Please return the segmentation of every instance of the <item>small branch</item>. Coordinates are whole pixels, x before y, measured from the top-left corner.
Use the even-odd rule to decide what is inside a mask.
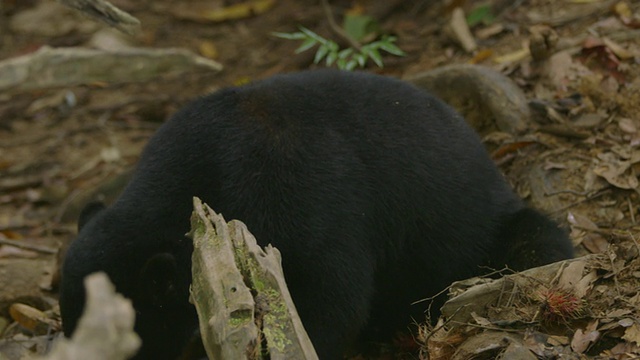
[[[41,246],[29,244],[21,241],[16,241],[8,239],[0,239],[0,245],[8,245],[24,249],[38,252],[48,254],[56,254],[57,252],[56,250],[48,247]]]
[[[103,22],[129,35],[134,35],[139,31],[141,22],[138,19],[116,7],[107,1],[103,0],[56,0],[59,2],[67,6],[80,11],[91,17]]]
[[[341,28],[336,22],[330,7],[328,0],[321,0],[321,3],[330,26],[331,30],[337,35],[344,39],[350,46],[359,51],[361,50],[362,46],[359,42],[354,39]]]
[[[214,61],[195,54],[185,49],[147,49],[139,48],[123,49],[116,52],[76,47],[58,48],[52,48],[45,46],[35,52],[21,56],[0,61],[0,91],[8,89],[20,91],[70,86],[98,82],[104,82],[109,84],[120,83],[143,82],[161,77],[174,76],[195,72],[212,73],[218,72],[222,69],[222,65]]]

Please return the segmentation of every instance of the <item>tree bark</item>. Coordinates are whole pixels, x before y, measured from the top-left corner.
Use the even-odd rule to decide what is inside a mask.
[[[194,210],[191,222],[192,226],[191,235],[194,241],[193,266],[193,281],[191,291],[191,298],[197,309],[203,341],[208,355],[211,359],[261,359],[268,353],[271,359],[317,359],[314,349],[303,327],[287,288],[281,266],[280,252],[270,245],[263,249],[257,245],[256,240],[243,223],[236,220],[226,223],[224,218],[198,199],[194,197]]]

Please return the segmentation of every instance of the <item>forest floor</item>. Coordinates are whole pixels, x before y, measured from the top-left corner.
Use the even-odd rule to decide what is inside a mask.
[[[496,161],[518,193],[568,227],[578,255],[602,254],[610,263],[583,266],[581,275],[593,273],[583,297],[567,300],[564,292],[546,291],[542,297],[543,307],[559,310],[564,328],[540,340],[540,327],[524,326],[519,341],[536,358],[640,358],[640,200],[638,178],[640,163],[640,3],[632,1],[575,0],[477,1],[391,1],[387,2],[345,0],[329,2],[339,23],[345,16],[372,15],[379,26],[377,34],[394,34],[405,57],[383,54],[384,69],[369,63],[367,71],[403,78],[451,64],[480,64],[507,75],[526,95],[534,115],[525,134],[511,134],[494,130],[481,131],[484,141]],[[265,8],[232,19],[231,5],[239,9],[251,2],[229,1],[112,0],[113,4],[139,18],[143,25],[135,36],[126,36],[51,0],[0,0],[0,61],[33,54],[41,48],[93,47],[117,50],[127,48],[182,48],[222,64],[222,71],[190,71],[189,62],[169,64],[180,71],[129,81],[125,77],[109,79],[109,72],[97,66],[84,71],[90,81],[44,86],[6,86],[0,69],[0,338],[0,358],[12,359],[44,351],[47,342],[33,340],[56,326],[58,252],[76,235],[75,221],[83,204],[98,194],[111,201],[123,185],[145,142],[172,113],[195,97],[226,86],[236,85],[286,72],[318,67],[313,64],[313,50],[295,55],[299,42],[274,37],[273,32],[296,32],[300,24],[327,38],[336,38],[320,2],[284,0],[255,1]],[[489,353],[454,352],[470,336],[467,330],[416,338],[422,347],[409,356],[437,359],[491,358],[507,348],[503,335]],[[465,10],[476,47],[465,51],[451,19],[457,5]],[[27,320],[35,317],[11,304],[24,303],[53,315],[47,327]],[[479,315],[472,326],[494,331],[492,322]],[[221,16],[213,20],[208,8]],[[53,76],[44,66],[41,73]],[[125,64],[112,71],[127,70]]]

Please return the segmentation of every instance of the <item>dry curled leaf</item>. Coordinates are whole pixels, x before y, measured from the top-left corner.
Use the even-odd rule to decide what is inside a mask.
[[[575,285],[579,282],[581,278],[586,265],[586,261],[576,261],[571,263],[565,267],[559,279],[558,286],[566,290],[572,290]]]
[[[40,335],[47,334],[51,329],[59,330],[59,323],[51,319],[43,312],[37,309],[27,305],[19,303],[14,303],[9,308],[9,313],[12,319],[22,326],[24,328],[36,334]]]
[[[638,178],[629,170],[633,162],[622,160],[612,153],[605,153],[598,156],[600,160],[598,165],[592,170],[595,174],[603,178],[612,185],[622,189],[634,189],[638,187]]]
[[[585,230],[599,230],[599,227],[592,221],[587,217],[578,213],[574,212],[568,212],[567,216],[567,220],[570,224],[578,227]]]
[[[594,329],[597,325],[597,321],[593,321],[595,322],[590,323],[585,330],[579,329],[575,332],[574,336],[571,342],[571,348],[576,352],[581,354],[585,352],[592,342],[593,343],[598,340],[600,336],[600,332]]]
[[[621,337],[625,340],[630,342],[634,342],[636,345],[640,346],[640,327],[638,324],[637,320],[631,326],[626,328],[624,335]]]
[[[258,15],[267,11],[275,5],[276,0],[251,0],[219,8],[213,7],[210,2],[192,3],[183,4],[179,6],[177,4],[172,10],[172,14],[179,18],[199,22],[219,22],[231,20],[236,20]]]

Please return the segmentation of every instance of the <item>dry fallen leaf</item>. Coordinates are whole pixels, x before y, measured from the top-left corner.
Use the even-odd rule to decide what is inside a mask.
[[[121,154],[118,148],[114,147],[106,147],[101,149],[100,154],[100,158],[101,156],[102,160],[108,163],[115,162],[119,161],[121,158]]]
[[[26,329],[36,334],[41,335],[46,334],[52,330],[59,331],[59,323],[51,319],[43,312],[37,309],[27,305],[19,303],[14,303],[9,308],[9,313],[12,319]]]
[[[465,15],[464,11],[461,7],[457,7],[453,10],[449,24],[449,30],[452,34],[452,36],[462,47],[466,51],[470,53],[477,49],[477,44],[468,26]]]
[[[572,291],[575,285],[579,282],[581,278],[586,265],[586,261],[581,260],[572,262],[564,268],[559,280],[558,285],[561,289]]]
[[[640,27],[640,21],[637,16],[634,15],[634,12],[626,1],[618,1],[612,8],[613,13],[615,13],[621,21],[623,23],[629,27],[636,28]]]
[[[581,63],[574,60],[572,55],[569,51],[565,50],[556,53],[549,57],[547,61],[543,63],[543,71],[545,75],[550,81],[552,86],[563,92],[568,89],[568,85],[572,83],[577,79],[583,78],[591,76],[594,73]]]
[[[630,8],[628,3],[624,1],[619,1],[612,7],[612,11],[617,15],[620,17],[627,17],[629,18],[633,16],[633,10]]]
[[[622,189],[634,189],[638,187],[638,178],[629,170],[632,164],[631,161],[625,161],[620,159],[619,157],[612,153],[598,154],[599,161],[597,166],[592,170],[595,174],[603,178],[612,185]]]
[[[235,4],[220,8],[212,6],[211,2],[200,2],[177,5],[171,9],[172,14],[178,18],[200,22],[219,22],[231,20],[236,20],[258,15],[270,10],[276,2],[275,0],[252,0]]]
[[[435,327],[436,331],[430,333],[422,332],[418,335],[420,340],[428,343],[427,349],[429,359],[434,360],[441,360],[450,359],[454,352],[456,347],[463,342],[467,337],[457,332],[450,332],[445,329],[443,319],[439,319],[438,323]]]
[[[575,333],[573,338],[571,342],[571,348],[576,352],[582,354],[588,348],[590,344],[596,341],[600,336],[600,332],[596,330],[590,330],[598,325],[596,320],[587,325],[587,329],[585,329],[584,333],[582,329],[578,329]]]
[[[484,317],[481,316],[474,312],[471,312],[471,315],[476,323],[481,326],[487,326],[487,327],[492,325],[490,321]]]
[[[611,318],[618,318],[629,314],[630,312],[631,314],[631,310],[627,309],[615,309],[607,313],[606,317]]]
[[[629,118],[621,118],[618,123],[620,129],[625,132],[628,133],[633,134],[637,132],[638,132],[638,128],[636,122],[633,120]]]
[[[603,39],[593,37],[589,36],[584,42],[579,58],[588,66],[599,72],[612,77],[620,83],[624,83],[626,80],[626,74],[621,71],[621,63],[619,58]],[[619,45],[617,48],[622,52],[622,49]]]
[[[634,342],[636,345],[640,346],[640,327],[637,322],[637,319],[636,322],[631,326],[626,329],[624,335],[621,337],[625,340],[630,342]]]
[[[592,254],[597,254],[604,253],[608,249],[609,243],[603,236],[597,233],[588,233],[590,234],[585,234],[581,242],[584,247]]]
[[[219,52],[214,42],[205,40],[206,41],[202,41],[198,47],[199,49],[199,53],[203,56],[210,59],[217,59],[219,56]]]
[[[568,212],[567,216],[567,220],[570,224],[578,227],[585,230],[595,230],[593,231],[599,230],[599,227],[587,217],[578,213],[572,212]]]
[[[583,275],[587,262],[581,260],[572,262],[563,270],[558,283],[559,288],[563,289],[570,292],[578,299],[582,299],[593,286],[593,282],[597,279],[597,275],[595,271],[591,271],[585,275]]]
[[[640,352],[640,347],[631,343],[626,342],[619,343],[609,350],[606,350],[600,355],[605,358],[610,359],[631,360],[635,360],[639,358]]]
[[[621,45],[608,38],[604,37],[603,42],[617,57],[621,59],[626,60],[634,58],[635,54],[633,52],[626,49]]]
[[[524,47],[519,50],[500,56],[494,58],[494,62],[499,63],[497,64],[514,63],[520,61],[530,56],[530,52],[528,47]]]
[[[594,283],[598,278],[596,271],[595,270],[588,273],[580,279],[574,288],[574,294],[578,299],[582,299],[593,287]]]

